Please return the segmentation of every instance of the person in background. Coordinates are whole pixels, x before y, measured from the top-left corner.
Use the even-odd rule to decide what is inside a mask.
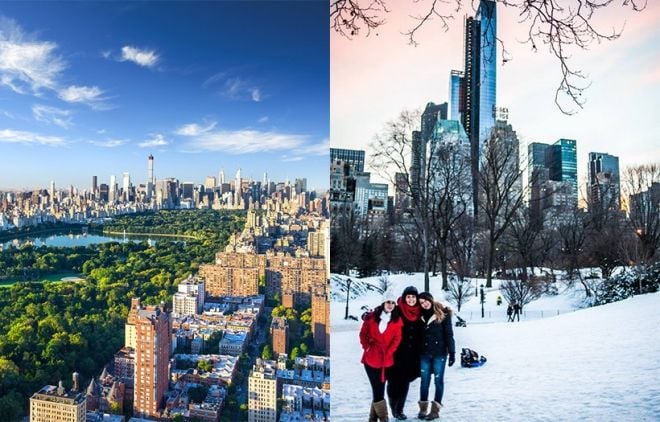
[[[508,304],[507,310],[508,322],[513,322],[513,307],[511,303]]]
[[[455,344],[451,319],[452,313],[451,309],[434,300],[432,295],[428,292],[423,292],[418,296],[421,308],[421,319],[423,323],[423,332],[421,344],[421,358],[420,362],[421,376],[419,410],[418,419],[433,420],[439,418],[439,413],[442,406],[442,400],[444,389],[444,379],[445,365],[452,366],[455,361]],[[430,411],[427,413],[429,403],[428,398],[432,372],[434,376],[435,391]]]
[[[517,318],[518,323],[520,320],[520,314],[522,309],[520,305],[516,302],[514,302],[513,306],[513,310],[512,323],[515,318]]]
[[[369,422],[388,422],[388,411],[385,399],[386,369],[394,365],[394,354],[401,340],[403,323],[396,306],[396,297],[392,291],[386,291],[380,306],[376,307],[371,313],[367,314],[360,331],[360,341],[363,349],[363,353],[361,361],[364,365],[372,390],[372,400],[369,418]]]
[[[420,318],[421,310],[418,301],[418,291],[413,285],[405,288],[397,303],[397,308],[402,318],[402,339],[394,355],[394,365],[387,369],[387,392],[389,403],[393,416],[397,420],[404,420],[408,418],[403,412],[409,389],[409,384],[420,375],[420,342],[423,326]]]

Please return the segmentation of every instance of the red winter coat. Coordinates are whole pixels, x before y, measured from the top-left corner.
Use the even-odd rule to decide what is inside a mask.
[[[382,369],[381,381],[385,382],[385,369],[394,364],[394,354],[402,338],[402,330],[403,322],[400,316],[396,322],[389,322],[385,331],[381,334],[378,328],[379,322],[372,313],[364,320],[360,333],[360,341],[364,352],[362,356],[361,363],[365,364],[373,368],[378,368]]]

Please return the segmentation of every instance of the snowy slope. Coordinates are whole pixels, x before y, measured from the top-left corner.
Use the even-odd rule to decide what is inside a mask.
[[[599,307],[576,310],[580,301],[574,291],[567,291],[558,296],[543,298],[528,305],[528,310],[546,310],[545,318],[529,318],[518,323],[506,323],[506,318],[492,317],[485,324],[469,323],[467,328],[455,328],[456,348],[469,347],[488,357],[488,363],[481,368],[463,369],[459,363],[446,370],[444,404],[441,420],[450,421],[563,421],[582,420],[605,421],[660,421],[660,294],[650,294]],[[331,347],[332,365],[332,418],[339,421],[366,421],[371,398],[367,378],[360,363],[361,351],[358,339],[360,322],[343,320],[345,301],[339,295],[333,299]],[[374,306],[380,301],[380,294],[368,292],[350,303],[350,314],[360,315],[359,307],[363,304]],[[401,275],[389,277],[397,291],[410,284],[423,285],[420,276]],[[419,386],[418,380],[412,384],[405,412],[410,416],[416,414]],[[494,303],[499,291],[494,289],[487,294],[486,310],[501,311]],[[460,314],[481,309],[476,298],[465,306]],[[562,310],[559,316],[546,317],[551,309]],[[434,296],[442,298],[440,288],[432,290]]]

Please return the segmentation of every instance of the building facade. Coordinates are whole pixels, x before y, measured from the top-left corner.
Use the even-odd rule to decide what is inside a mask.
[[[134,320],[137,341],[135,351],[134,408],[134,414],[139,417],[159,417],[163,406],[163,399],[169,385],[170,322],[169,315],[166,311],[163,303],[160,307],[150,306],[143,308],[139,303],[139,299],[135,300],[138,306],[130,311]]]
[[[85,422],[86,414],[86,404],[85,395],[78,391],[66,391],[60,381],[59,386],[47,385],[42,388],[30,398],[30,422]]]
[[[272,349],[274,356],[281,354],[288,354],[289,327],[286,318],[282,317],[273,317],[271,325]]]
[[[277,361],[257,359],[249,375],[248,382],[248,422],[277,422]]]

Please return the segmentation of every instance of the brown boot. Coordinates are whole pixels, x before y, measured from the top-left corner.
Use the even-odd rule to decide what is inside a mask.
[[[426,415],[426,420],[434,420],[439,418],[439,413],[440,409],[442,406],[441,404],[435,401],[431,401],[431,410],[427,416]]]
[[[376,414],[378,418],[378,421],[383,422],[388,422],[388,411],[387,404],[385,400],[382,400],[378,402],[374,402],[373,405]]]
[[[419,401],[418,403],[419,407],[420,411],[419,409],[418,418],[421,419],[425,419],[427,414],[428,406],[429,402],[427,401]]]
[[[374,402],[372,402],[371,405],[369,417],[368,422],[377,422],[378,420],[378,416],[376,413],[375,407],[374,406]]]

